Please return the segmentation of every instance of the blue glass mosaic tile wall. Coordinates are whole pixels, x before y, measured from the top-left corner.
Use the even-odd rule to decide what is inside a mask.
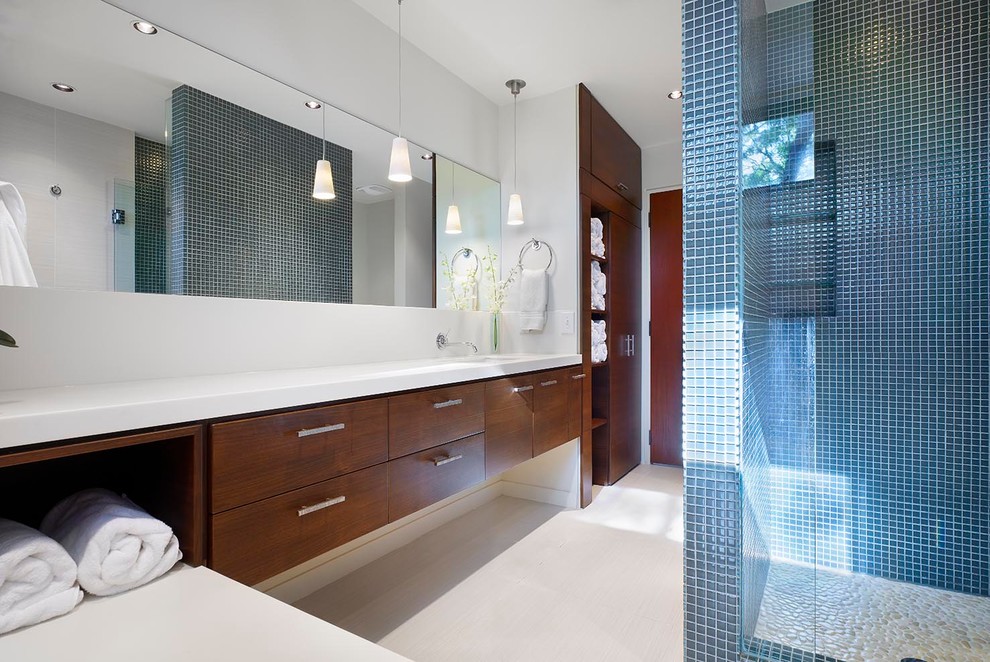
[[[166,209],[168,164],[165,145],[136,136],[135,145],[135,291],[143,293],[164,293],[166,289]]]
[[[352,155],[349,149],[327,142],[326,155],[332,165],[337,198],[329,202],[311,198],[315,165],[321,154],[321,139],[184,85],[174,91],[172,99],[172,148],[168,268],[169,292],[182,294],[345,303],[352,301]]]
[[[818,139],[836,145],[836,236],[835,315],[816,320],[817,465],[822,473],[841,477],[848,487],[843,503],[823,502],[848,528],[848,569],[861,573],[990,596],[990,4],[985,0],[924,1],[890,0],[828,0],[814,3],[815,77],[815,123]]]

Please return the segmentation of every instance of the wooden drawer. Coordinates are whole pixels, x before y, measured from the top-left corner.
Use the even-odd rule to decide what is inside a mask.
[[[525,375],[491,381],[486,384],[486,392],[485,435],[486,439],[485,460],[485,469],[486,477],[495,476],[516,465],[533,457],[533,439],[534,375]]]
[[[211,456],[213,480],[210,512],[220,512],[379,463],[387,460],[387,399],[382,398],[211,425]]]
[[[581,367],[567,370],[568,391],[568,439],[579,438],[583,433],[584,388],[587,378]]]
[[[642,175],[641,150],[635,142],[598,101],[592,97],[590,102],[591,158],[591,173],[638,208],[642,209]]]
[[[255,584],[387,524],[386,464],[376,466],[212,516],[211,525],[211,567],[218,572],[246,584]],[[310,513],[302,509],[315,507]]]
[[[485,434],[478,434],[473,436],[388,462],[388,521],[394,521],[428,506],[471,486],[481,482],[485,479]]]
[[[484,384],[465,384],[389,397],[389,437],[388,456],[390,460],[484,431],[485,420],[484,415]]]
[[[534,381],[534,420],[533,455],[537,456],[570,440],[568,422],[570,381],[569,370],[557,370],[536,375]]]

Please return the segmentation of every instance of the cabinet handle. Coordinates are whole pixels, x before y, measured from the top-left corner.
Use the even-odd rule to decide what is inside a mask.
[[[617,185],[617,186],[620,191],[628,191],[629,187],[620,181]]]
[[[580,374],[570,376],[572,380],[577,380],[584,379],[586,376],[585,372]]]
[[[339,423],[315,428],[299,430],[296,435],[300,438],[324,433],[336,431],[345,429],[346,425],[345,423]]]
[[[511,392],[513,393],[519,393],[535,389],[533,385],[527,385],[525,386],[512,387]]]
[[[463,404],[463,400],[459,398],[457,399],[452,399],[442,402],[432,404],[435,409],[441,409],[449,407]]]
[[[347,498],[344,496],[340,496],[331,498],[316,504],[299,508],[297,512],[299,517],[307,515],[344,502]]]
[[[453,456],[439,456],[432,459],[433,463],[438,467],[445,465],[463,458],[463,455],[457,455]]]
[[[554,379],[555,380],[551,380],[545,381],[540,383],[541,387],[546,387],[555,385],[559,382],[558,381]]]

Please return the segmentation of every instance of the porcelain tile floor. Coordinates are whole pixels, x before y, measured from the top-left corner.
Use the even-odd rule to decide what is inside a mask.
[[[604,488],[588,509],[570,510],[502,496],[296,603],[297,607],[419,662],[448,661],[678,661],[682,659],[682,482],[680,469],[640,466],[612,487]]]

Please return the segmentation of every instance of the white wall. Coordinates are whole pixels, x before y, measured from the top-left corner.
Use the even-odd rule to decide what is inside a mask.
[[[414,179],[409,183],[396,187],[395,228],[395,305],[425,307],[433,307],[433,285],[434,253],[433,240],[432,183]]]
[[[644,339],[649,339],[650,299],[650,268],[649,197],[652,192],[682,189],[682,142],[676,141],[644,149],[642,153],[643,161],[643,214],[642,218],[643,264],[643,328],[641,333]],[[650,463],[649,432],[651,425],[651,402],[650,343],[644,341],[642,355],[643,364],[642,385],[642,433],[643,463]]]
[[[354,203],[353,208],[352,247],[352,286],[353,302],[357,304],[384,305],[393,305],[395,298],[395,266],[394,253],[395,231],[395,204],[393,199],[371,204]]]
[[[487,341],[487,314],[427,309],[103,292],[89,292],[39,288],[0,287],[0,327],[17,338],[20,349],[0,351],[0,390],[95,383],[387,361],[441,356],[434,343],[437,332],[450,330],[453,337],[475,339],[482,347]]]
[[[563,334],[561,329],[563,313],[572,314],[577,322],[579,282],[579,228],[577,86],[531,99],[520,98],[518,105],[518,192],[522,198],[525,224],[521,226],[502,225],[502,243],[501,268],[504,276],[517,261],[521,247],[533,237],[550,243],[555,255],[551,272],[547,326],[541,334],[521,334],[515,312],[519,310],[517,285],[513,286],[506,304],[502,337],[505,352],[579,352],[578,333]],[[500,137],[502,196],[502,220],[506,217],[509,197],[513,192],[513,106],[509,103],[500,109]],[[530,251],[525,263],[531,267],[545,264],[546,255]]]
[[[296,87],[393,132],[398,130],[397,105],[397,34],[351,1],[257,0],[168,0],[115,0],[111,3]],[[497,127],[498,117],[496,105],[411,44],[405,43],[403,53],[403,133],[412,141],[497,179],[499,172]],[[403,11],[416,11],[415,3],[406,2]]]
[[[112,289],[113,227],[109,220],[112,184],[115,178],[134,182],[134,132],[0,92],[0,180],[13,183],[24,199],[28,217],[27,230],[28,253],[40,286],[93,290]],[[64,192],[57,199],[48,189],[57,183]]]

